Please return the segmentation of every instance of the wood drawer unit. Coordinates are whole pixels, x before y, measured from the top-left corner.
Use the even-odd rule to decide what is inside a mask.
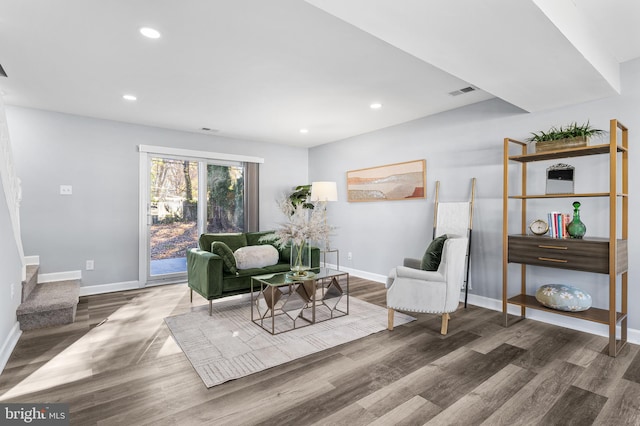
[[[508,240],[508,262],[597,273],[609,274],[609,239],[601,238],[567,239],[562,239],[525,235],[509,235]],[[627,271],[627,241],[618,239],[616,245],[616,256],[617,270],[611,273],[621,273]]]

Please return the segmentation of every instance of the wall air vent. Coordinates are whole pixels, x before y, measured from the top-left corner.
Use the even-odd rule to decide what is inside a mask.
[[[454,96],[456,96],[471,92],[475,91],[477,89],[471,86],[469,86],[452,92],[449,92],[449,95]]]
[[[0,76],[5,77],[7,77],[7,75],[1,64],[0,65]]]

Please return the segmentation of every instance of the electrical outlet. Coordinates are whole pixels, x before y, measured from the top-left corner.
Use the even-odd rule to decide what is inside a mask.
[[[87,260],[86,263],[86,270],[94,270],[94,260]]]
[[[60,195],[72,195],[72,186],[70,185],[60,185]]]
[[[352,252],[348,252],[347,256],[347,260],[350,261],[352,260]]]

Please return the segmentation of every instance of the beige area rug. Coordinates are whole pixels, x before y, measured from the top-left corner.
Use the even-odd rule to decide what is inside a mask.
[[[242,377],[345,343],[350,342],[386,329],[387,325],[387,309],[351,297],[349,301],[349,315],[314,324],[276,335],[272,335],[251,321],[250,298],[248,294],[237,298],[225,299],[213,305],[213,316],[208,316],[208,305],[197,306],[189,313],[164,318],[177,342],[205,384],[208,388],[228,381]],[[416,319],[396,311],[394,325],[402,325]],[[338,307],[344,310],[346,306],[346,300],[342,300]]]

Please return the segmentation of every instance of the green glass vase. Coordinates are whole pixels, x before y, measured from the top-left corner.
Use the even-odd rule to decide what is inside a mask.
[[[570,237],[579,239],[583,237],[586,232],[586,228],[585,224],[581,221],[579,210],[581,203],[577,201],[572,204],[574,208],[573,216],[573,220],[567,225],[567,231]]]

